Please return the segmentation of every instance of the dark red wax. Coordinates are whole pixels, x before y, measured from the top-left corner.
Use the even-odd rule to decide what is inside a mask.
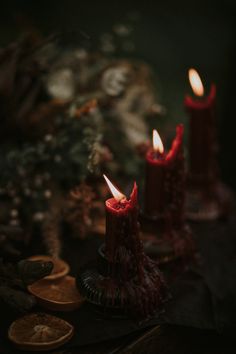
[[[168,206],[171,201],[177,187],[177,184],[169,185],[168,181],[169,181],[171,175],[173,177],[177,171],[181,170],[180,173],[184,173],[184,168],[182,165],[182,159],[181,161],[178,159],[179,153],[182,149],[183,137],[183,132],[184,128],[183,125],[178,125],[176,129],[176,136],[168,153],[156,156],[152,148],[147,152],[146,159],[146,168],[145,191],[145,213],[151,216],[159,216],[163,214],[167,210]]]
[[[216,134],[215,106],[216,90],[216,86],[212,84],[209,95],[205,98],[193,98],[189,96],[185,96],[185,107],[190,116],[189,129],[189,171],[191,180],[195,184],[201,183],[205,181],[211,182],[215,176],[217,167],[216,160],[217,143]]]
[[[108,262],[108,276],[103,279],[102,286],[106,292],[108,301],[107,305],[111,307],[111,303],[115,304],[118,295],[124,306],[136,316],[145,318],[153,314],[158,310],[166,295],[166,287],[157,264],[145,255],[139,235],[137,189],[136,182],[129,200],[118,202],[113,198],[106,200],[106,225],[105,248],[105,255]]]
[[[128,268],[133,267],[135,264],[126,264],[125,259],[121,259],[125,255],[119,250],[124,250],[134,256],[137,262],[140,255],[141,245],[139,237],[138,209],[137,192],[137,185],[135,184],[129,200],[117,202],[115,198],[111,198],[106,201],[106,225],[105,248],[105,254],[107,259],[111,264],[118,263],[122,267],[128,267],[124,271],[120,268],[120,277],[126,277],[128,274]]]
[[[185,184],[186,180],[185,161],[183,150],[183,142],[184,126],[181,124],[176,127],[176,135],[171,147],[166,157],[167,167],[168,165],[166,176],[164,189],[167,196],[166,198],[167,202],[166,208],[169,215],[172,227],[176,229],[181,228],[184,224],[185,197]]]
[[[145,213],[155,216],[160,214],[163,212],[165,205],[165,194],[163,186],[164,186],[164,182],[166,170],[166,153],[157,155],[155,151],[151,148],[146,155],[146,169],[145,192]]]

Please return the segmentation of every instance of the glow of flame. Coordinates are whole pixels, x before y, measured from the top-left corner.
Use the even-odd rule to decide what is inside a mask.
[[[113,196],[116,200],[118,202],[122,201],[122,200],[126,199],[126,196],[119,191],[111,182],[106,176],[107,175],[103,175],[104,179],[105,177],[105,181],[106,181],[109,188]]]
[[[190,84],[195,95],[200,96],[200,97],[204,95],[204,87],[202,83],[201,79],[199,75],[195,69],[189,69],[189,74],[188,72]]]
[[[157,130],[154,129],[153,132],[153,148],[155,152],[158,152],[162,154],[164,151],[164,147],[161,139],[159,134],[158,134]]]

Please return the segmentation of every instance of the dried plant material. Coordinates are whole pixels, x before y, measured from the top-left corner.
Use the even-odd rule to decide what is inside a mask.
[[[83,303],[83,299],[79,293],[76,287],[75,282],[75,277],[67,276],[62,278],[48,282],[45,278],[39,281],[28,287],[29,292],[35,296],[39,304],[45,308],[54,311],[71,311],[77,309]]]
[[[27,118],[24,123],[24,131],[32,131],[27,135],[31,137],[35,134],[31,129],[37,127],[35,132],[36,136],[42,136],[46,134],[55,130],[55,117],[60,113],[64,112],[68,107],[70,102],[67,100],[57,99],[53,99],[47,102],[40,103],[37,107]]]
[[[53,268],[51,273],[48,275],[44,277],[44,279],[51,280],[55,280],[61,278],[65,276],[69,273],[70,269],[69,265],[63,260],[59,258],[52,257],[45,255],[34,255],[29,258],[29,260],[33,261],[50,262],[53,264]]]
[[[93,206],[92,202],[94,198],[94,193],[92,189],[89,185],[85,183],[81,183],[81,184],[70,192],[65,204],[64,213],[63,211],[64,220],[68,223],[71,228],[73,235],[78,238],[83,239],[86,237],[87,233],[91,227],[92,223],[90,213]]]
[[[2,225],[1,223],[0,228],[0,256],[4,258],[15,258],[17,259],[20,255],[19,244],[22,244],[23,232],[22,228],[18,226],[6,225]]]
[[[0,278],[1,282],[0,287],[0,294],[1,304],[6,305],[18,312],[25,312],[30,310],[35,304],[35,300],[32,296],[25,292],[26,286],[48,275],[52,270],[52,262],[36,262],[25,260],[21,260],[18,264],[6,263],[0,262]]]
[[[1,50],[0,55],[0,107],[2,127],[1,131],[4,139],[13,132],[19,133],[25,119],[32,111],[35,107],[42,89],[42,84],[40,81],[39,74],[44,70],[34,56],[35,44],[31,37],[27,37],[17,43],[11,43],[8,47]]]
[[[73,99],[75,92],[76,87],[75,86],[75,82],[73,78],[73,73],[71,69],[67,68],[62,68],[57,70],[56,70],[49,75],[47,83],[48,87],[48,90],[52,97],[54,97],[67,100],[69,99]]]
[[[18,287],[24,289],[26,285],[28,285],[50,274],[52,270],[52,262],[48,261],[34,262],[27,260],[20,260],[17,264],[11,263],[7,263],[0,260],[0,273],[1,285],[5,285],[14,287]]]
[[[97,100],[95,99],[93,99],[87,102],[83,105],[81,107],[77,108],[74,115],[75,115],[75,117],[79,118],[82,114],[86,114],[89,113],[89,112],[97,107]]]
[[[116,97],[117,96],[121,95],[125,90],[130,81],[130,71],[128,67],[126,66],[113,66],[115,67],[110,67],[104,71],[101,82],[101,87],[108,96]]]
[[[106,222],[105,218],[101,216],[102,217],[98,217],[94,219],[92,230],[91,230],[93,233],[103,237],[105,236],[106,226]]]
[[[60,204],[56,202],[54,199],[50,205],[49,210],[42,225],[42,233],[43,239],[47,249],[47,251],[52,257],[57,258],[59,257],[61,250],[61,215]]]
[[[53,262],[48,258],[49,259],[39,259],[34,261],[32,260],[22,260],[18,262],[17,267],[17,271],[19,275],[20,278],[25,285],[29,285],[39,280],[48,276],[52,273],[54,266]]]
[[[24,313],[29,311],[36,305],[36,301],[34,297],[23,291],[18,289],[8,287],[3,285],[4,286],[0,286],[0,296],[1,304],[3,300],[4,308],[6,307],[17,312]]]
[[[70,227],[71,234],[80,238],[85,238],[92,224],[90,213],[93,207],[91,201],[91,193],[80,197],[68,196],[69,190],[91,176],[100,174],[101,170],[106,171],[111,170],[113,175],[118,174],[125,178],[133,177],[139,173],[141,161],[136,152],[136,145],[147,139],[148,126],[144,121],[157,102],[151,82],[151,72],[149,67],[141,62],[109,56],[96,49],[86,49],[81,45],[64,50],[57,41],[58,37],[52,36],[44,40],[35,35],[0,50],[0,115],[2,123],[2,148],[0,189],[6,191],[2,214],[6,211],[5,220],[0,222],[25,226],[28,231],[23,233],[23,247],[27,244],[26,236],[31,234],[35,224],[41,227],[48,253],[56,257],[60,254],[61,243],[60,238],[61,224],[65,221]],[[122,38],[125,30],[123,25],[117,27],[112,36],[106,35],[103,39],[109,48],[111,36]],[[5,246],[5,234],[0,240],[0,244],[4,244],[3,251],[19,257],[18,247]],[[59,202],[52,200],[54,191],[62,196]],[[124,36],[125,40],[121,48],[127,45],[130,39]],[[115,140],[118,135],[120,144]]]
[[[46,314],[42,313],[37,313],[33,314],[30,314],[18,319],[11,324],[8,331],[8,336],[9,340],[15,344],[19,349],[27,351],[40,351],[51,350],[60,347],[71,339],[73,335],[74,329],[72,325],[60,318]]]

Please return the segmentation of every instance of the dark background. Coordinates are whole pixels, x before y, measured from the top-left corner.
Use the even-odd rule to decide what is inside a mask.
[[[186,121],[186,117],[183,107],[183,99],[185,92],[189,90],[187,78],[187,71],[189,67],[195,67],[201,74],[203,81],[207,87],[212,82],[217,83],[218,93],[217,110],[219,121],[219,135],[221,148],[220,157],[223,179],[236,189],[235,147],[236,127],[235,106],[236,94],[234,81],[236,77],[235,14],[235,0],[217,1],[198,1],[188,0],[172,1],[168,0],[162,1],[113,1],[47,0],[22,0],[20,1],[1,1],[0,20],[0,45],[3,45],[17,37],[25,29],[31,26],[35,27],[46,34],[59,31],[82,30],[89,35],[90,41],[94,41],[101,33],[109,31],[114,23],[121,22],[126,18],[127,14],[136,12],[140,15],[134,36],[137,57],[145,60],[151,64],[158,78],[158,87],[160,100],[167,108],[167,117],[175,121]]]

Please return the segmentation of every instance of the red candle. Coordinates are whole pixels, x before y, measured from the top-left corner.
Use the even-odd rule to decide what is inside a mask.
[[[160,136],[155,129],[153,132],[153,147],[149,149],[146,155],[146,172],[145,195],[145,212],[151,216],[155,216],[161,214],[163,210],[165,203],[165,194],[163,189],[166,166],[165,161],[166,155]]]
[[[119,253],[121,249],[124,250],[128,250],[133,255],[137,262],[140,256],[141,248],[141,243],[139,237],[138,209],[137,192],[137,186],[134,182],[134,187],[129,199],[123,194],[110,182],[108,178],[104,175],[106,181],[113,196],[113,198],[106,200],[106,224],[105,247],[105,254],[107,259],[110,264],[119,264],[119,267],[125,266],[127,268],[122,270],[120,276],[125,276],[129,273],[127,269],[135,265],[125,261],[125,254]]]
[[[179,124],[176,129],[176,136],[168,153],[164,152],[163,144],[160,144],[160,139],[154,131],[153,136],[153,147],[147,152],[146,159],[146,170],[145,193],[145,213],[150,216],[155,217],[161,216],[171,209],[177,201],[184,198],[184,179],[185,175],[184,164],[184,159],[182,150],[184,126]],[[182,214],[183,206],[179,206]]]
[[[189,78],[191,86],[195,95],[195,99],[189,96],[185,96],[185,106],[190,116],[189,131],[189,175],[191,184],[196,187],[212,183],[216,176],[218,168],[217,167],[216,156],[217,146],[216,131],[215,108],[216,87],[212,83],[209,95],[204,97],[204,88],[198,73],[193,69],[189,69]]]
[[[129,200],[112,184],[106,176],[104,176],[111,191],[114,197],[106,200],[106,225],[105,248],[105,256],[108,263],[108,272],[101,286],[106,290],[107,298],[114,304],[119,293],[122,305],[129,310],[136,316],[148,317],[158,310],[166,295],[166,290],[165,285],[159,270],[157,264],[145,255],[142,243],[139,236],[139,232],[138,213],[139,215],[137,196],[137,186],[135,182]]]

